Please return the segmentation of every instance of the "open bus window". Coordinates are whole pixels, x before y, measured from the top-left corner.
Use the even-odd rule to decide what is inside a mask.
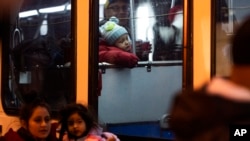
[[[73,18],[71,10],[73,8],[71,0],[63,0],[59,1],[55,0],[22,0],[17,6],[20,11],[10,11],[9,18],[9,24],[5,27],[9,30],[5,30],[6,34],[3,41],[3,66],[3,74],[9,74],[2,76],[2,101],[4,110],[8,114],[16,114],[16,112],[22,104],[30,101],[38,97],[45,100],[51,106],[52,111],[56,111],[64,105],[75,101],[74,78],[74,52],[75,48],[73,42],[73,35],[72,24]]]
[[[213,75],[216,75],[225,77],[229,77],[231,73],[231,69],[232,61],[231,63],[230,43],[230,39],[231,37],[234,33],[237,28],[246,17],[249,16],[250,12],[250,1],[244,0],[239,1],[235,0],[214,0],[213,3],[213,7],[215,8],[213,17],[215,18],[213,25],[215,31],[213,35],[214,38],[213,43],[213,48],[212,46],[214,57],[213,57],[215,64],[214,62],[213,71]]]
[[[182,44],[183,36],[183,4],[182,0],[151,0],[147,1],[143,0],[130,1],[128,0],[126,1],[120,0],[127,4],[125,5],[112,4],[104,3],[107,1],[103,0],[104,1],[99,1],[99,22],[100,26],[104,24],[112,16],[116,16],[119,20],[119,24],[127,29],[132,42],[132,53],[139,57],[139,62],[148,61],[152,62],[157,61],[165,61],[182,60],[183,48],[183,42]]]

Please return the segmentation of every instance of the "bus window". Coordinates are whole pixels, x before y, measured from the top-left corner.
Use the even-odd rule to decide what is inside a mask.
[[[213,26],[215,31],[213,36],[214,38],[213,42],[213,46],[214,54],[213,52],[214,58],[214,66],[212,66],[213,71],[213,75],[228,77],[230,76],[232,63],[231,62],[230,43],[230,39],[231,37],[234,33],[237,27],[250,14],[250,2],[245,0],[241,1],[233,0],[214,0],[213,3],[213,7],[215,7],[214,13],[213,17],[215,18],[214,21]]]
[[[111,7],[105,1],[100,1],[99,12],[99,20],[101,25],[108,21],[111,16],[115,16],[119,19],[120,25],[127,29],[132,41],[132,46],[133,50],[132,52],[138,56],[141,62],[146,61],[163,61],[182,60],[182,50],[183,46],[182,42],[183,34],[183,4],[182,0],[170,0],[156,1],[152,0],[146,1],[141,0],[137,1],[126,1],[127,5],[127,10],[122,13],[122,9],[118,9],[114,10],[111,2]]]
[[[98,76],[98,87],[100,91],[97,102],[98,110],[98,118],[101,123],[105,124],[108,130],[120,136],[144,137],[150,140],[165,139],[173,139],[173,134],[169,131],[167,122],[169,117],[168,112],[172,99],[178,91],[180,91],[186,81],[182,74],[191,73],[183,69],[183,62],[191,60],[184,57],[184,33],[183,29],[184,23],[184,1],[180,0],[99,0],[99,19],[95,20],[99,23],[99,52],[99,70],[102,74]],[[117,47],[109,43],[110,38],[114,34],[116,26],[109,27],[109,26],[118,24],[117,31],[121,26],[126,29],[131,40],[132,48],[131,53],[139,58],[138,64],[131,67],[123,65],[127,63],[117,64],[109,62],[100,61],[104,55],[111,61],[122,59],[121,51],[118,51]],[[116,17],[116,24],[107,24],[112,16]],[[108,55],[112,50],[116,50],[113,53],[114,58]],[[105,31],[103,27],[107,27]],[[190,38],[188,41],[192,41]]]
[[[73,15],[71,11],[73,3],[69,0],[54,1],[48,0],[24,0],[21,1],[17,12],[10,11],[9,15],[9,19],[4,19],[10,22],[6,27],[6,37],[4,37],[3,44],[3,70],[4,74],[9,74],[2,76],[2,100],[4,111],[8,114],[16,114],[16,112],[22,104],[38,97],[45,100],[51,107],[54,112],[64,105],[75,101],[74,71],[72,66],[74,66],[74,52],[75,48],[72,41],[73,37],[72,24]]]

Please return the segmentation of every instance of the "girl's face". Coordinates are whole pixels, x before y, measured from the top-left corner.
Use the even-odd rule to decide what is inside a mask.
[[[115,46],[125,51],[130,52],[131,50],[131,44],[128,34],[125,34],[123,35],[116,40],[115,42]]]
[[[77,137],[81,137],[86,130],[86,124],[85,122],[78,113],[75,113],[71,115],[68,120],[68,132],[72,135]]]
[[[51,122],[50,115],[47,109],[44,107],[38,106],[40,107],[35,108],[33,113],[30,118],[28,122],[28,126],[27,127],[30,133],[36,138],[40,140],[46,139],[48,136],[50,132],[51,128]]]

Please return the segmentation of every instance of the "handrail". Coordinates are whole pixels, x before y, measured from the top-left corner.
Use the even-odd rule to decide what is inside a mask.
[[[183,62],[182,60],[170,60],[166,61],[142,61],[138,62],[138,63],[135,67],[135,68],[138,67],[145,67],[147,70],[147,72],[151,72],[152,66],[158,67],[161,66],[180,66],[184,63]],[[105,62],[101,62],[97,65],[99,65],[99,68],[103,74],[106,72],[106,69],[111,68],[124,68],[113,64],[112,64]]]
[[[166,61],[154,61],[150,62],[151,65],[154,66],[167,66],[178,65],[182,65],[183,61],[181,60],[170,60]],[[104,67],[116,68],[120,68],[119,66],[105,62],[100,62],[99,65],[99,67],[106,66]],[[148,62],[150,61],[141,61],[135,66],[138,67],[144,67],[150,63]]]

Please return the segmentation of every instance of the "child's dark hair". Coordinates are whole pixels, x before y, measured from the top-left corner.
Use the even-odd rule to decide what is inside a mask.
[[[94,117],[88,108],[81,104],[75,103],[71,103],[73,104],[69,104],[60,111],[60,120],[61,128],[60,132],[59,141],[61,141],[63,136],[66,130],[68,133],[69,137],[73,137],[72,136],[68,131],[68,119],[72,114],[76,113],[80,115],[81,117],[85,122],[86,126],[86,130],[83,134],[82,136],[83,136],[87,135],[89,131],[93,128],[97,127],[98,126],[96,121]]]
[[[46,102],[42,100],[37,98],[37,99],[34,100],[24,104],[24,106],[23,104],[20,110],[19,116],[20,120],[22,120],[26,122],[26,124],[27,124],[34,111],[37,107],[42,107],[46,108],[50,115],[51,115],[51,111],[49,106]]]

